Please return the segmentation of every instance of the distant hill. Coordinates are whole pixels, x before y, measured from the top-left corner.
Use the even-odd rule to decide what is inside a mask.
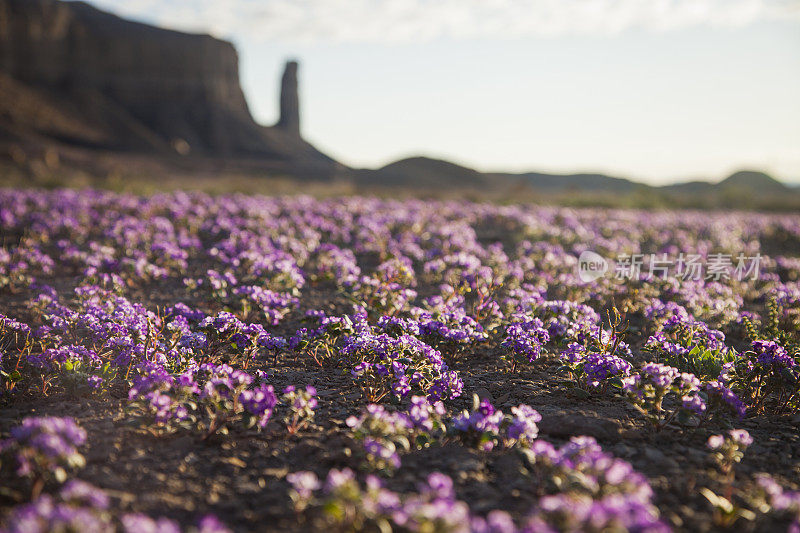
[[[762,192],[777,193],[783,193],[791,190],[788,186],[765,173],[759,171],[747,170],[743,170],[732,174],[717,185],[722,188],[735,188],[754,189]]]
[[[428,157],[412,157],[397,161],[375,170],[364,169],[355,171],[358,180],[361,184],[394,187],[420,187],[428,189],[462,187],[517,187],[522,186],[536,190],[551,192],[631,193],[638,192],[661,192],[674,195],[707,195],[732,194],[749,195],[758,197],[785,194],[797,194],[795,190],[762,172],[747,170],[739,171],[719,182],[694,181],[657,187],[627,179],[594,173],[554,174],[533,172],[519,173],[483,173],[459,164]]]
[[[402,159],[377,169],[363,169],[356,171],[359,181],[366,184],[389,186],[409,186],[430,188],[445,187],[526,186],[538,189],[554,190],[623,191],[650,187],[622,178],[618,178],[600,174],[583,173],[579,174],[553,174],[530,172],[517,174],[492,172],[483,173],[465,166],[439,159],[419,156]]]
[[[470,187],[485,186],[491,184],[491,177],[469,168],[447,161],[420,156],[399,160],[378,169],[362,169],[356,173],[357,179],[363,183],[391,186],[437,187]]]
[[[489,174],[495,178],[514,180],[538,189],[557,190],[568,190],[573,189],[591,191],[604,191],[613,192],[628,191],[638,188],[650,188],[650,186],[634,182],[628,179],[608,176],[603,174],[589,173],[567,174],[554,174],[531,172],[518,174],[504,173]]]
[[[752,194],[757,196],[774,195],[793,193],[793,189],[763,172],[750,170],[742,170],[735,173],[719,182],[715,183],[704,181],[692,181],[664,186],[663,190],[668,192],[682,194],[717,194],[723,192],[730,194],[740,193],[745,194]]]

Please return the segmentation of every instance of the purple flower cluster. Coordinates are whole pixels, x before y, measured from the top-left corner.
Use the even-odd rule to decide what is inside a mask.
[[[242,391],[239,397],[239,400],[246,411],[256,419],[256,425],[260,428],[264,428],[267,424],[271,417],[274,409],[278,402],[273,386],[262,384],[254,389]]]
[[[753,440],[749,433],[745,430],[730,430],[727,436],[719,435],[715,435],[709,438],[708,443],[708,447],[713,450],[720,450],[728,443],[737,446],[741,448],[745,448],[752,444]]]
[[[663,331],[671,335],[688,348],[699,346],[711,350],[721,350],[725,349],[725,335],[721,331],[708,327],[708,325],[700,321],[682,317],[678,315],[674,315],[665,321],[663,327]]]
[[[314,250],[304,268],[311,280],[316,281],[326,280],[334,282],[342,287],[352,286],[362,274],[352,249],[342,248],[330,243],[324,243]]]
[[[402,335],[396,338],[388,335],[362,332],[358,335],[345,337],[338,351],[339,356],[352,368],[351,375],[368,401],[378,401],[390,393],[403,398],[413,391],[424,393],[434,399],[454,398],[460,395],[463,384],[455,372],[450,370],[441,353],[412,335]]]
[[[30,503],[14,508],[6,521],[8,526],[3,530],[9,533],[45,533],[55,531],[88,531],[104,533],[111,533],[116,529],[107,512],[109,504],[108,498],[102,491],[80,481],[72,480],[63,486],[57,500],[48,495],[40,496]]]
[[[309,310],[306,314],[306,319],[318,321],[318,327],[312,329],[304,328],[300,329],[289,340],[289,346],[292,350],[301,351],[307,353],[318,363],[323,366],[335,363],[334,357],[343,339],[348,337],[371,332],[371,326],[367,323],[365,314],[357,313],[352,315],[336,316],[328,316],[322,311]]]
[[[594,440],[588,437],[576,437],[559,449],[539,440],[528,452],[539,475],[548,477],[566,491],[542,497],[519,527],[507,512],[494,510],[485,517],[472,515],[465,503],[456,499],[453,482],[448,476],[436,472],[429,474],[425,482],[419,484],[416,492],[402,494],[385,489],[378,478],[369,475],[362,486],[350,469],[329,471],[324,483],[312,472],[296,472],[288,475],[287,480],[291,485],[290,495],[297,510],[317,509],[322,512],[321,522],[315,527],[368,528],[381,523],[407,531],[469,531],[491,533],[517,533],[537,531],[618,531],[664,532],[670,529],[660,520],[651,500],[653,492],[643,475],[636,473],[629,464],[604,453]]]
[[[456,347],[460,345],[471,345],[486,340],[488,335],[481,324],[471,317],[461,308],[454,308],[443,312],[433,313],[423,312],[418,315],[419,333],[423,339],[438,346]]]
[[[778,412],[792,411],[800,408],[800,367],[796,358],[800,353],[796,346],[792,355],[782,345],[775,341],[757,340],[752,342],[751,348],[735,361],[728,377],[731,387],[737,387],[754,413],[769,409]]]
[[[416,285],[414,270],[408,258],[398,257],[379,264],[372,276],[361,275],[358,281],[347,287],[358,308],[366,310],[370,315],[395,315],[407,309],[412,301],[417,298],[417,291],[411,288]]]
[[[234,294],[242,298],[241,302],[245,316],[250,316],[249,308],[253,306],[260,310],[266,323],[273,326],[278,324],[292,309],[298,305],[298,299],[286,293],[280,293],[255,285],[237,286],[233,291]]]
[[[583,372],[585,373],[587,382],[591,387],[597,387],[602,383],[611,378],[620,378],[628,376],[632,369],[632,365],[627,361],[617,356],[607,354],[591,353],[586,356],[583,366]]]
[[[468,315],[462,307],[444,307],[430,312],[418,308],[410,310],[415,319],[392,316],[381,316],[376,325],[381,331],[396,336],[406,334],[415,336],[428,343],[438,348],[456,352],[466,347],[488,339],[488,335],[481,324]]]
[[[282,397],[282,401],[288,408],[285,417],[285,421],[288,430],[292,435],[300,429],[313,422],[314,416],[314,411],[318,404],[316,396],[317,392],[316,388],[308,384],[304,389],[300,389],[294,386],[289,386],[284,389]]]
[[[31,478],[35,482],[53,477],[62,482],[66,479],[66,470],[83,467],[85,460],[78,450],[86,441],[87,433],[71,418],[41,417],[27,417],[19,426],[12,428],[9,438],[0,442],[0,455],[12,458],[16,463],[18,476]]]
[[[466,445],[486,451],[490,451],[498,444],[505,446],[519,445],[524,447],[531,446],[538,435],[538,429],[537,422],[541,421],[541,415],[528,405],[522,404],[511,409],[512,415],[504,415],[502,411],[498,410],[486,399],[480,401],[476,395],[473,399],[473,412],[464,411],[452,419],[450,432],[456,434]]]
[[[630,362],[616,355],[589,351],[579,343],[570,343],[560,356],[561,360],[568,369],[579,386],[587,386],[593,388],[603,387],[615,380],[621,384],[621,379],[630,376],[633,368]]]
[[[191,398],[199,393],[199,387],[195,381],[194,373],[190,371],[175,377],[171,375],[162,367],[158,365],[148,365],[143,370],[141,374],[135,378],[128,394],[128,398],[150,412],[157,424],[168,424],[171,420],[182,421],[188,417],[188,410],[180,401],[185,398]]]
[[[410,403],[406,414],[411,426],[415,431],[422,432],[429,434],[434,431],[441,429],[443,425],[442,418],[446,413],[444,405],[441,401],[433,401],[421,396],[411,396]]]
[[[408,410],[404,412],[390,411],[378,404],[369,404],[360,417],[350,416],[346,422],[354,439],[362,442],[370,466],[378,470],[399,468],[401,461],[399,452],[429,444],[443,435],[445,430],[442,418],[447,413],[441,401],[431,402],[423,396],[412,396]]]
[[[703,391],[706,395],[709,411],[721,411],[728,410],[735,416],[741,419],[746,415],[747,407],[737,394],[730,389],[723,381],[711,381],[703,384]]]
[[[478,402],[476,397],[476,405],[472,413],[465,411],[449,420],[445,419],[446,411],[441,401],[431,402],[420,396],[413,396],[406,412],[390,411],[378,404],[370,404],[359,417],[352,416],[347,419],[353,438],[363,443],[369,465],[377,469],[396,469],[401,465],[400,452],[429,446],[449,435],[456,435],[467,445],[487,451],[492,450],[496,445],[530,447],[538,436],[538,424],[542,416],[528,405],[522,404],[511,409],[511,415],[505,415],[485,400]]]
[[[626,394],[626,398],[657,428],[663,427],[677,416],[679,420],[692,416],[702,416],[708,409],[707,403],[701,394],[702,384],[700,380],[691,373],[681,372],[676,368],[658,363],[646,363],[639,372],[623,378],[623,390]],[[664,408],[664,400],[673,396],[680,402],[668,410]]]
[[[63,486],[55,498],[49,495],[40,496],[30,503],[15,507],[6,519],[6,525],[2,530],[8,533],[90,532],[97,533],[111,533],[118,531],[125,533],[156,532],[161,533],[181,533],[181,527],[175,522],[165,518],[154,519],[142,514],[122,514],[117,521],[110,511],[109,497],[101,490],[80,480],[71,480]],[[227,533],[231,531],[212,515],[207,515],[200,520],[197,526],[186,529],[187,533]]]
[[[15,346],[20,348],[25,339],[31,334],[31,329],[28,325],[7,316],[0,314],[0,339],[2,339],[2,345],[3,349],[8,349]]]
[[[501,423],[505,420],[502,411],[496,410],[490,402],[484,398],[472,412],[464,411],[453,419],[452,426],[466,444],[487,451],[493,449],[500,436]]]
[[[508,422],[507,429],[508,439],[512,442],[518,442],[525,446],[531,446],[534,440],[538,437],[539,430],[537,423],[541,421],[542,417],[538,412],[531,407],[525,404],[510,408],[512,415]]]
[[[130,408],[132,412],[144,418],[147,424],[150,420],[158,426],[171,431],[180,427],[196,427],[209,435],[226,429],[230,423],[239,422],[246,427],[264,428],[269,421],[278,402],[273,387],[264,383],[253,386],[259,379],[251,374],[228,366],[207,363],[173,376],[159,365],[150,365],[134,382],[129,392]]]
[[[542,301],[534,311],[541,319],[551,338],[557,341],[577,341],[582,333],[597,327],[601,321],[600,315],[588,305],[580,304],[567,300]]]
[[[663,325],[664,321],[676,317],[681,322],[685,323],[693,320],[693,318],[683,306],[673,301],[664,301],[655,297],[648,306],[644,309],[643,314],[646,319],[651,320],[657,324]]]
[[[413,425],[405,414],[386,410],[383,406],[376,404],[369,404],[360,417],[350,416],[346,422],[356,440],[362,441],[369,465],[377,469],[394,469],[399,468],[401,461],[398,451],[398,446],[407,449],[411,446],[409,439]]]
[[[783,367],[788,368],[796,366],[797,362],[790,356],[784,348],[774,341],[769,341],[757,340],[752,343],[752,351],[755,357],[755,361],[760,364],[766,366]]]
[[[500,346],[511,353],[510,359],[516,364],[517,361],[532,362],[540,357],[543,345],[549,342],[550,336],[543,323],[539,318],[534,318],[517,322],[513,322],[506,327],[506,335]]]
[[[690,371],[707,379],[715,376],[720,372],[722,365],[735,359],[735,352],[725,346],[725,336],[721,331],[712,329],[704,323],[679,314],[675,314],[668,318],[664,323],[661,329],[647,339],[644,350],[654,354],[662,361],[686,371]]]
[[[585,496],[581,497],[566,495],[554,495],[542,498],[537,508],[528,521],[525,531],[561,531],[572,532],[595,531],[625,531],[647,533],[665,533],[672,530],[660,520],[652,505],[633,500],[620,495],[611,495],[596,500]]]
[[[16,367],[32,376],[39,375],[47,376],[45,383],[56,377],[63,385],[75,380],[70,376],[78,376],[93,389],[104,390],[117,380],[126,380],[140,372],[152,373],[152,365],[162,366],[164,374],[185,370],[206,361],[241,359],[245,366],[260,354],[278,351],[287,343],[281,338],[270,334],[258,323],[245,323],[230,313],[223,312],[208,317],[179,303],[158,315],[139,305],[96,286],[86,285],[75,289],[76,305],[70,307],[51,299],[41,310],[43,325],[34,331],[35,343],[28,341],[28,347],[21,350]]]
[[[456,499],[451,478],[439,473],[430,473],[425,483],[420,483],[416,493],[399,494],[384,488],[378,478],[369,475],[363,488],[350,469],[328,471],[326,482],[321,482],[313,472],[299,472],[288,475],[287,479],[293,486],[291,495],[298,509],[313,507],[323,509],[325,522],[341,530],[360,529],[370,529],[382,523],[394,528],[412,532],[435,531],[468,531],[470,522],[469,507]]]
[[[707,444],[708,448],[713,452],[714,458],[721,468],[724,473],[730,473],[734,464],[742,460],[745,450],[753,443],[753,439],[748,431],[741,429],[729,430],[725,435],[713,435],[708,439]]]
[[[788,515],[791,521],[788,531],[794,533],[800,529],[800,491],[792,491],[786,490],[777,482],[767,474],[757,474],[757,483],[758,487],[762,493],[766,511],[771,513]]]

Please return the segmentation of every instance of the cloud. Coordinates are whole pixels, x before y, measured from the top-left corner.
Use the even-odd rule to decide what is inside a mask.
[[[474,38],[511,38],[532,36],[587,35],[608,35],[631,29],[666,31],[695,26],[720,27],[737,27],[764,20],[782,19],[800,21],[800,0],[168,0],[94,0],[95,4],[121,14],[184,30],[209,32],[218,36],[293,42],[336,43],[344,42],[393,43],[426,41],[439,38],[457,39]]]

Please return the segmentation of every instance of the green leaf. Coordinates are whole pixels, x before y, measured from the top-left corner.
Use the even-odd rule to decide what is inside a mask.
[[[328,501],[323,507],[323,512],[327,515],[338,521],[342,519],[344,515],[344,511],[337,502],[333,501]]]

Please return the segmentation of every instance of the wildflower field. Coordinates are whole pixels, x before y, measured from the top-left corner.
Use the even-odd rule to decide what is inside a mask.
[[[723,212],[603,210],[435,201],[224,195],[177,192],[146,197],[97,191],[44,190],[0,190],[0,532],[418,531],[422,532],[677,531],[799,531],[800,511],[800,215]],[[613,262],[587,274],[580,260],[586,254]]]

